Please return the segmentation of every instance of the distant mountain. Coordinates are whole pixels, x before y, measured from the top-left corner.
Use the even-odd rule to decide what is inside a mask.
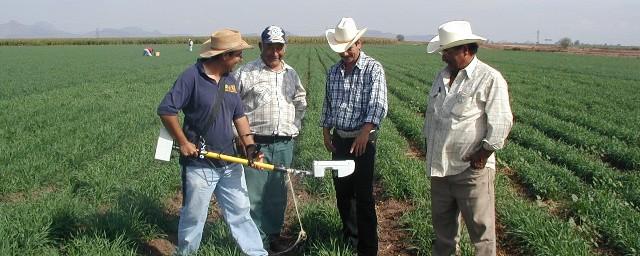
[[[6,39],[13,38],[72,38],[79,37],[83,38],[108,37],[140,37],[161,36],[165,35],[156,30],[152,31],[147,31],[137,27],[127,27],[119,29],[107,28],[101,29],[80,34],[75,34],[60,30],[59,30],[52,24],[45,22],[39,22],[32,25],[25,25],[13,20],[4,24],[0,24],[0,38]]]
[[[108,37],[147,37],[170,36],[162,33],[156,30],[152,31],[148,31],[137,27],[127,27],[118,29],[110,28],[104,28],[79,34],[71,33],[57,29],[54,25],[46,22],[39,22],[32,25],[25,25],[13,20],[0,25],[0,39],[21,38],[85,38]],[[383,32],[376,30],[368,30],[365,35],[367,37],[388,38],[395,39],[398,34]],[[406,41],[428,41],[434,36],[430,35],[411,35],[403,34]],[[259,33],[250,33],[243,36],[259,36]],[[292,36],[297,34],[286,30],[287,35]]]
[[[73,37],[74,35],[70,33],[60,30],[56,29],[52,24],[44,22],[39,22],[32,25],[25,25],[13,20],[4,24],[0,24],[0,38],[52,38],[69,37]]]

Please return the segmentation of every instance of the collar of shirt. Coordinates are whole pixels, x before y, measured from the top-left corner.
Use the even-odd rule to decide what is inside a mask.
[[[475,71],[478,64],[478,60],[475,54],[472,60],[464,69],[466,74],[468,78],[473,78],[474,71]]]
[[[473,78],[474,70],[475,72],[477,65],[478,67],[478,60],[476,56],[474,56],[471,62],[464,68],[459,71],[458,74],[464,74],[469,78]],[[447,66],[442,71],[443,78],[450,78],[451,74]]]
[[[198,61],[196,64],[196,68],[197,68],[199,74],[204,78],[210,81],[216,85],[219,83],[215,81],[215,80],[208,76],[205,69],[204,64],[202,61]],[[229,75],[229,73],[225,73],[219,78],[221,79],[224,77],[228,77]]]
[[[357,61],[356,62],[354,69],[357,67],[359,69],[363,69],[365,66],[366,62],[365,58],[368,56],[364,53],[365,52],[361,50]],[[343,70],[345,69],[345,65],[343,60],[339,61],[341,62],[340,68]]]
[[[204,67],[204,63],[202,61],[198,61],[196,65],[197,69],[200,74],[206,76],[204,77],[208,77],[206,73],[206,71]]]
[[[459,71],[457,76],[456,79],[462,79],[466,78],[473,79],[474,74],[478,65],[478,60],[476,56],[474,56],[471,62],[464,68]],[[445,85],[449,84],[449,81],[451,77],[451,73],[448,68],[449,67],[446,67],[442,70],[441,75],[443,83],[443,89],[447,92],[451,91],[451,89],[455,89],[453,87],[457,88],[456,84],[452,85],[452,87],[444,86]],[[440,88],[437,89],[440,90]],[[463,77],[460,76],[465,76]]]
[[[288,70],[293,69],[292,67],[287,64],[284,60],[281,60],[283,67],[283,69],[279,72],[274,71],[264,63],[261,58],[259,58],[255,61],[256,63],[260,69],[265,70],[272,72],[279,73]]]

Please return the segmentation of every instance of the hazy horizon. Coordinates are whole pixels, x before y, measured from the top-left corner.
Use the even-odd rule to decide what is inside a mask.
[[[268,25],[278,25],[295,34],[304,36],[322,35],[327,28],[334,27],[341,17],[353,17],[358,26],[389,33],[408,35],[437,35],[437,26],[449,20],[469,20],[474,33],[494,41],[525,42],[536,42],[538,30],[540,43],[555,42],[564,37],[590,44],[603,44],[640,45],[640,27],[635,25],[636,12],[640,7],[640,0],[615,0],[606,2],[593,0],[578,1],[574,0],[560,2],[545,0],[521,2],[504,0],[429,2],[417,0],[373,3],[369,1],[357,0],[345,2],[333,0],[319,2],[303,1],[287,1],[273,2],[249,0],[241,2],[193,1],[186,3],[163,0],[115,0],[111,1],[75,0],[48,1],[43,0],[24,0],[6,2],[0,12],[0,23],[6,23],[12,20],[28,25],[40,22],[50,23],[57,29],[76,34],[107,28],[137,27],[149,31],[157,30],[164,34],[204,36],[215,30],[227,27],[237,29],[246,34],[258,33]]]

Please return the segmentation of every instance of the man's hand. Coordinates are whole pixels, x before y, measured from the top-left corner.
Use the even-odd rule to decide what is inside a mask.
[[[360,130],[360,131],[359,135],[355,138],[353,143],[352,144],[349,152],[353,154],[357,157],[362,155],[365,153],[367,145],[371,132],[375,127],[375,125],[371,123],[365,123]]]
[[[186,143],[180,145],[180,151],[183,156],[185,156],[190,157],[188,156],[197,157],[198,155],[198,151],[195,145],[196,144],[194,144],[190,142],[186,142]]]
[[[467,156],[462,159],[464,161],[469,161],[470,163],[470,167],[474,169],[484,169],[488,158],[493,154],[493,151],[491,151],[487,150],[482,147],[480,149],[472,154]]]
[[[323,128],[323,142],[326,149],[330,152],[335,153],[335,149],[336,150],[332,143],[331,138],[330,129],[328,128]]]
[[[264,155],[259,150],[259,146],[256,144],[250,144],[245,147],[245,152],[247,157],[248,163],[249,166],[253,168],[260,169],[255,167],[254,163],[257,159],[258,162],[262,162],[264,157]]]
[[[357,157],[362,155],[365,153],[367,145],[369,138],[369,132],[361,132],[354,140],[352,144],[349,152],[353,154]]]
[[[335,153],[335,148],[332,143],[331,140],[331,138],[324,138],[324,145],[327,150],[328,151],[333,153],[334,151]]]

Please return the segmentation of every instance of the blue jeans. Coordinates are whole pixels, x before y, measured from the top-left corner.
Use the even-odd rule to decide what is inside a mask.
[[[249,213],[250,208],[243,168],[238,164],[231,164],[224,167],[214,168],[206,168],[190,166],[186,166],[183,176],[184,203],[180,213],[178,232],[178,255],[186,255],[196,252],[200,245],[204,225],[206,221],[210,200],[214,191],[220,208],[233,237],[244,254],[249,255],[267,255],[267,251],[263,247],[262,241],[256,226]]]

